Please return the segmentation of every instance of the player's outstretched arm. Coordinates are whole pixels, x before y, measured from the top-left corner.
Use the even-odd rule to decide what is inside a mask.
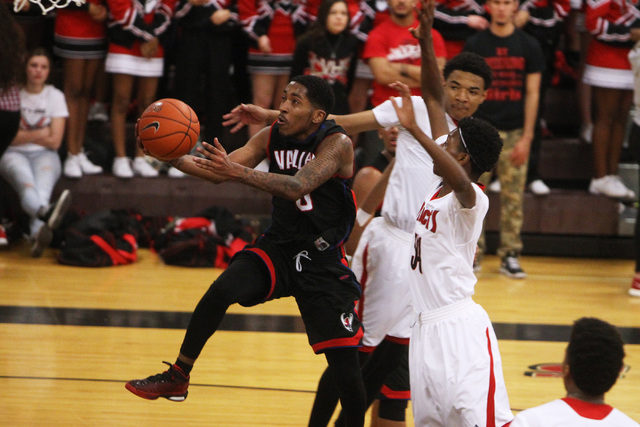
[[[278,117],[280,111],[267,109],[251,104],[240,104],[223,116],[223,127],[233,126],[229,132],[235,133],[247,125],[255,124],[267,126],[274,122]],[[377,122],[373,113],[370,109],[361,112],[344,115],[330,115],[326,118],[335,120],[337,124],[343,127],[349,134],[363,132],[382,128]]]
[[[395,157],[385,169],[383,173],[379,175],[376,181],[367,192],[363,200],[355,199],[358,203],[358,210],[355,224],[348,240],[345,245],[345,251],[350,255],[354,254],[362,234],[364,230],[373,217],[376,210],[383,202],[390,174],[395,164]],[[354,182],[354,194],[355,192],[355,180]]]
[[[249,168],[253,168],[266,158],[266,148],[270,129],[265,128],[252,137],[245,145],[235,150],[227,156],[225,151],[226,160]],[[170,164],[185,173],[217,184],[223,182],[227,181],[231,179],[220,170],[213,168],[204,166],[197,161],[205,159],[190,155],[186,155],[176,159],[168,161]],[[206,151],[199,147],[196,150],[203,156]],[[212,146],[204,141],[202,146]],[[216,137],[215,141],[222,148]]]
[[[440,171],[440,175],[443,179],[451,188],[462,205],[467,208],[475,207],[475,191],[472,186],[471,181],[467,173],[453,156],[437,144],[420,129],[415,120],[415,115],[411,100],[409,87],[399,82],[390,85],[398,91],[402,100],[402,106],[399,106],[395,99],[391,97],[391,101],[398,115],[399,121],[426,150],[432,158]]]
[[[371,220],[378,207],[382,204],[389,177],[395,163],[394,157],[382,173],[372,167],[366,167],[361,169],[356,175],[352,187],[358,206],[358,211],[356,221],[348,240],[345,245],[345,250],[349,256],[354,254],[363,231]]]
[[[435,10],[435,0],[422,0],[418,17],[420,22],[419,27],[413,30],[412,33],[419,41],[421,48],[421,59],[422,63],[421,74],[421,92],[428,110],[432,133],[434,139],[449,132],[444,106],[444,89],[440,69],[437,62],[433,44],[432,32]]]
[[[279,113],[278,110],[271,110],[260,107],[253,104],[240,104],[234,108],[228,113],[224,115],[222,124],[226,127],[233,126],[230,131],[231,133],[235,133],[241,129],[246,125],[262,125],[266,126],[274,122],[277,118]]]
[[[347,133],[351,134],[375,130],[382,128],[378,123],[372,110],[366,110],[357,113],[353,113],[345,115],[333,115],[331,114],[326,118],[334,120],[339,125],[344,128]]]
[[[299,200],[335,175],[346,176],[351,176],[353,167],[353,150],[351,141],[345,134],[335,134],[326,138],[318,147],[315,158],[300,169],[294,176],[254,170],[255,165],[249,165],[237,162],[237,157],[233,156],[243,149],[241,148],[228,155],[216,138],[213,144],[204,143],[197,150],[203,157],[192,158],[196,165],[202,169],[228,180],[238,181],[276,196],[291,200]],[[251,139],[247,145],[259,137],[265,136],[261,139],[268,140],[268,129],[264,129]]]

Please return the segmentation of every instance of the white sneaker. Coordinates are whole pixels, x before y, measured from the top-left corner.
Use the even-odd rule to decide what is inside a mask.
[[[82,170],[79,157],[75,155],[68,153],[63,166],[63,173],[65,177],[74,179],[78,179],[82,177]]]
[[[593,124],[582,124],[580,130],[580,139],[587,143],[591,143],[592,141],[593,128]]]
[[[173,178],[182,178],[186,176],[187,174],[174,167],[170,167],[168,171],[167,172],[167,176]]]
[[[635,192],[630,189],[625,185],[620,176],[616,175],[610,175],[610,178],[616,187],[617,188],[618,188],[620,192],[625,192],[624,200],[625,199],[634,200],[636,195],[635,196]]]
[[[601,178],[593,178],[590,183],[589,190],[590,193],[615,198],[622,198],[626,199],[629,195],[629,192],[634,193],[623,185],[621,181],[618,181],[613,175],[608,175]]]
[[[547,195],[550,193],[550,188],[540,179],[536,179],[529,184],[529,189],[533,194],[538,196]]]
[[[137,175],[146,178],[157,177],[160,173],[148,163],[144,157],[135,157],[133,161],[133,172]]]
[[[104,104],[100,102],[94,102],[90,107],[88,115],[88,121],[98,121],[105,122],[109,120],[109,116],[108,116],[106,108]]]
[[[98,174],[103,172],[102,167],[91,162],[88,158],[84,152],[80,152],[77,156],[83,174],[90,175]]]
[[[489,184],[487,188],[489,192],[494,193],[500,193],[501,191],[501,184],[499,180],[500,179],[495,179],[494,181]]]
[[[113,163],[112,170],[112,174],[117,177],[127,179],[132,178],[134,175],[132,168],[131,170],[130,159],[127,157],[115,157]]]

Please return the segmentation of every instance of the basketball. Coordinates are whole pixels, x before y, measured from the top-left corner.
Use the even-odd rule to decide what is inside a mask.
[[[200,131],[200,126],[197,116],[191,107],[180,100],[169,98],[165,98],[154,102],[145,109],[137,125],[137,132],[143,146],[148,150],[151,155],[160,160],[169,160],[177,158],[189,153],[195,147]]]

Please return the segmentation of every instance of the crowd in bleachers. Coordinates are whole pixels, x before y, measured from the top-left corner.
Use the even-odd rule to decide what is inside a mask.
[[[223,133],[221,116],[238,102],[250,102],[265,107],[277,108],[280,93],[292,73],[313,73],[330,81],[338,97],[335,113],[357,112],[380,103],[379,94],[370,87],[391,81],[397,75],[370,67],[371,57],[363,57],[369,32],[389,18],[387,1],[345,0],[348,24],[338,30],[326,28],[330,7],[318,0],[301,1],[251,0],[166,0],[160,1],[90,0],[81,5],[71,4],[43,15],[38,4],[27,1],[15,15],[25,31],[28,50],[43,46],[52,50],[63,74],[55,83],[65,94],[71,112],[67,124],[64,176],[75,178],[103,171],[90,162],[81,148],[90,107],[95,118],[109,117],[115,157],[111,167],[112,173],[120,178],[156,176],[158,172],[146,166],[140,151],[133,151],[133,162],[125,156],[133,150],[126,146],[125,123],[133,105],[139,113],[158,96],[169,96],[181,99],[194,107],[203,123],[203,139],[210,140]],[[544,97],[557,74],[556,63],[569,64],[580,85],[575,95],[579,99],[582,121],[581,137],[588,142],[594,141],[594,179],[589,190],[595,193],[616,197],[632,196],[616,175],[631,98],[632,80],[625,54],[633,46],[635,18],[614,25],[616,14],[634,14],[630,11],[620,10],[611,2],[585,2],[565,0],[522,1],[513,22],[537,40],[542,50],[545,68],[540,85],[539,117],[544,117]],[[444,53],[448,60],[461,51],[469,37],[487,28],[490,18],[484,1],[438,0],[434,26],[445,42]],[[533,140],[527,181],[535,194],[546,194],[550,189],[536,176],[540,137],[548,131],[540,120]],[[420,63],[405,56],[387,61],[391,63]],[[624,87],[609,88],[619,82],[624,75]],[[402,1],[412,9],[415,2]],[[249,137],[259,129],[250,127]],[[498,191],[497,180],[491,188]]]
[[[414,0],[145,0],[89,0],[42,12],[50,0],[20,2],[11,13],[22,29],[26,53],[44,47],[54,54],[53,85],[63,92],[69,114],[64,121],[64,139],[60,152],[63,176],[76,179],[106,170],[120,178],[158,176],[158,164],[153,165],[132,142],[130,125],[152,101],[162,97],[179,98],[194,108],[202,124],[202,140],[210,141],[225,134],[221,116],[240,102],[276,109],[283,89],[293,74],[314,74],[330,82],[336,96],[335,114],[355,113],[378,105],[394,93],[386,85],[399,80],[420,94],[420,49],[408,30],[417,25]],[[498,16],[484,0],[436,0],[433,41],[440,68],[462,51],[475,51],[485,57],[493,70],[493,83],[477,113],[505,132],[516,130],[513,153],[506,164],[518,165],[521,177],[512,182],[513,174],[498,170],[491,182],[487,176],[488,190],[508,196],[528,190],[542,197],[551,191],[537,173],[541,139],[551,131],[545,126],[545,99],[551,86],[563,80],[575,85],[574,97],[580,110],[581,126],[572,131],[585,142],[592,144],[593,172],[589,192],[623,200],[634,200],[636,195],[617,174],[633,98],[634,77],[628,57],[640,35],[639,9],[632,1],[522,0],[509,11],[509,22],[527,36],[529,58],[523,70],[498,54],[481,52],[487,42],[472,42],[482,33],[491,38],[490,24]],[[105,120],[113,146],[108,164],[96,161],[84,150],[88,119]],[[363,166],[383,146],[375,134],[351,135],[359,154],[357,166]],[[260,125],[248,125],[248,138],[260,130]],[[169,177],[185,176],[175,168],[168,168]],[[522,111],[506,120],[505,111]],[[10,0],[2,0],[8,9],[14,5]],[[233,144],[234,139],[222,139],[222,144]],[[515,184],[519,191],[504,187]]]

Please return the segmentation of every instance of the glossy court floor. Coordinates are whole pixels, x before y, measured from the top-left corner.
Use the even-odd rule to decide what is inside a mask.
[[[164,370],[163,360],[174,362],[190,313],[219,270],[166,267],[153,253],[141,249],[138,262],[129,266],[92,269],[58,265],[52,249],[39,259],[29,259],[26,244],[0,253],[0,425],[17,426],[51,425],[130,426],[208,425],[213,426],[305,426],[318,379],[326,364],[324,357],[314,355],[308,345],[293,299],[283,299],[248,309],[232,305],[220,331],[209,341],[193,372],[188,399],[182,403],[142,400],[124,389],[125,380],[144,377]],[[490,256],[485,259],[474,299],[485,307],[493,321],[499,341],[510,402],[515,412],[565,395],[561,380],[552,373],[562,359],[572,321],[582,316],[597,316],[619,326],[627,343],[626,372],[607,396],[607,401],[640,422],[640,299],[626,295],[634,264],[628,260],[523,257],[522,263],[529,276],[524,280],[512,280],[498,274],[498,259]]]

